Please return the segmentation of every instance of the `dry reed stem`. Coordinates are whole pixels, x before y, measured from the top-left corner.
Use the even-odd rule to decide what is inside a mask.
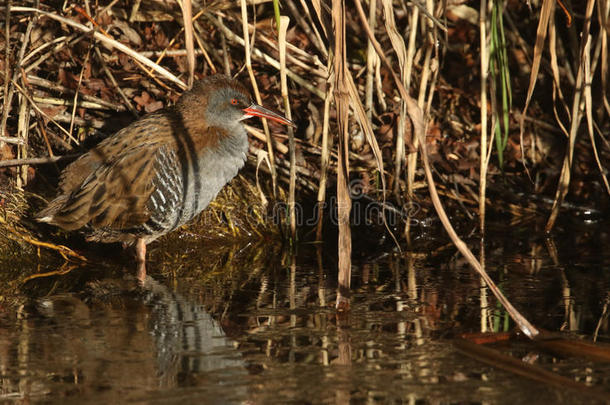
[[[81,94],[81,98],[87,101],[81,101],[78,105],[85,108],[102,109],[111,109],[117,111],[125,111],[126,109],[124,105],[116,103],[91,95]],[[67,94],[73,94],[74,90],[64,86],[33,75],[27,75],[27,80],[30,85],[34,85],[49,91],[54,91]],[[58,99],[50,97],[46,97],[32,96],[33,100],[39,102],[43,103],[47,102],[51,104],[60,105],[72,105],[73,103],[65,99]]]
[[[71,119],[69,128],[68,132],[72,135],[74,127],[74,123],[78,102],[78,97],[82,83],[83,77],[87,64],[88,64],[91,51],[91,43],[87,51],[86,55],[81,68],[78,81],[77,86],[74,92],[73,103],[71,115]]]
[[[481,102],[480,113],[481,126],[480,139],[480,154],[479,207],[479,224],[481,235],[485,233],[486,188],[488,164],[487,153],[487,143],[488,139],[487,135],[488,131],[487,90],[489,63],[489,45],[487,39],[487,32],[488,28],[487,19],[487,10],[491,5],[491,0],[487,1],[481,1],[480,5],[479,20],[480,48],[480,98]]]
[[[434,29],[434,25],[431,20],[427,19],[423,25],[424,45],[425,49],[424,60],[422,64],[422,68],[417,101],[419,107],[423,110],[428,86],[431,69],[430,63],[432,56],[432,52],[434,48],[434,41],[433,37]],[[429,13],[433,12],[432,7],[431,0],[426,0],[426,7],[429,8]]]
[[[328,51],[325,46],[324,42],[316,24],[314,22],[308,5],[306,0],[300,0],[301,5],[305,12],[306,17],[314,32],[317,39],[318,49],[322,54],[324,58],[328,59]]]
[[[108,46],[124,53],[131,57],[136,61],[148,67],[163,77],[172,82],[184,90],[186,87],[185,83],[164,68],[153,62],[149,59],[144,57],[137,52],[119,42],[81,24],[53,13],[29,7],[12,7],[12,12],[17,12],[36,13],[45,16],[91,35],[96,39]]]
[[[338,138],[337,196],[338,222],[339,231],[338,240],[338,289],[336,305],[337,309],[343,311],[349,309],[349,294],[351,279],[351,253],[352,247],[350,223],[351,201],[348,183],[349,179],[349,132],[348,128],[349,112],[349,99],[348,78],[349,74],[346,57],[345,26],[345,0],[332,0],[332,16],[334,32],[334,76],[335,84],[334,95],[337,114]]]
[[[328,58],[328,69],[329,75],[327,79],[326,96],[324,103],[324,110],[322,134],[321,155],[321,169],[317,197],[318,219],[316,233],[316,240],[321,242],[322,238],[323,222],[321,219],[323,214],[326,195],[326,189],[329,165],[329,157],[332,146],[329,137],[330,105],[332,100],[331,96],[334,92],[334,79],[332,76],[332,58]]]
[[[285,114],[288,119],[292,120],[292,115],[290,105],[286,75],[286,34],[290,20],[288,16],[281,16],[279,24],[278,35],[280,66],[280,74],[281,94],[284,102]],[[292,126],[287,127],[289,139],[290,161],[290,177],[288,203],[290,220],[290,231],[292,240],[296,243],[296,211],[295,207],[296,179],[297,174],[296,169],[296,149],[294,133]]]
[[[301,13],[296,6],[293,0],[287,0],[283,3],[286,4],[290,12],[295,19],[298,25],[303,31],[303,33],[307,36],[309,40],[315,47],[319,51],[325,56],[327,56],[327,51],[324,46],[323,42],[319,36],[315,26],[311,20],[311,17],[305,4],[301,3],[306,13]],[[309,22],[305,20],[304,16],[308,18]]]
[[[308,79],[303,78],[289,69],[288,68],[286,73],[289,78],[296,83],[321,99],[324,100],[324,93],[310,83]],[[207,16],[210,21],[222,31],[229,40],[242,46],[245,46],[244,39],[234,33],[221,21],[211,16]],[[252,55],[258,58],[263,62],[268,64],[279,71],[280,67],[279,61],[264,53],[258,49],[254,48],[252,51]]]
[[[440,72],[440,64],[439,60],[440,58],[437,53],[434,58],[431,59],[430,64],[430,69],[432,72],[432,78],[429,80],[430,82],[427,101],[425,107],[424,112],[426,116],[430,116],[432,109],[432,104],[436,90],[438,79]],[[438,33],[435,29],[434,34],[435,32],[433,43],[437,43],[437,35]]]
[[[12,103],[15,88],[17,80],[21,78],[22,83],[27,84],[22,66],[26,50],[30,42],[32,30],[38,19],[35,17],[30,20],[24,33],[14,69],[8,90],[4,95],[4,106],[0,134],[4,134],[8,117]],[[17,136],[23,142],[17,145],[17,158],[27,158],[30,115],[29,100],[23,96],[18,97],[19,105]],[[17,187],[20,188],[27,183],[27,166],[19,166],[16,182]],[[10,38],[6,37],[7,41],[5,47],[5,51],[8,55],[10,47]],[[6,67],[5,79],[7,82],[10,76],[8,73],[8,64]],[[10,25],[10,20],[7,20],[7,25]],[[38,6],[38,0],[34,3]],[[11,7],[9,3],[8,7]]]
[[[0,168],[7,167],[11,167],[25,165],[38,165],[43,164],[54,163],[60,161],[73,159],[81,155],[79,154],[69,154],[71,155],[54,156],[38,158],[14,159],[4,160],[0,161]]]
[[[420,7],[413,7],[410,17],[410,29],[406,60],[404,83],[406,90],[410,88],[412,73],[411,75],[416,52],[416,44],[417,32],[419,25],[419,17]],[[415,152],[409,153],[407,157],[407,181],[407,195],[410,200],[413,196],[414,190],[415,171],[417,166],[417,137],[412,137],[413,141],[413,147],[415,148]],[[410,237],[409,226],[408,222],[405,231],[407,237]],[[406,105],[404,110],[406,113]]]
[[[326,17],[326,13],[321,4],[320,0],[311,0],[311,4],[315,11],[320,25],[324,32],[325,38],[330,38],[329,31],[331,31],[331,24]],[[330,52],[328,52],[329,56],[330,58]]]
[[[268,157],[268,153],[262,150],[258,150],[257,155],[256,153],[257,159],[255,174],[256,186],[263,207],[267,207],[268,201],[264,194],[264,193],[260,185],[259,178],[259,169],[262,162],[265,161],[270,172],[271,170],[271,166]]]
[[[303,167],[297,166],[297,172],[301,175],[296,178],[296,183],[304,189],[312,193],[317,191],[317,185],[306,177],[315,178],[314,174]],[[278,180],[288,184],[290,179],[290,163],[279,156],[276,156],[277,160],[276,159],[277,166]],[[257,156],[263,150],[251,145],[250,148],[250,155]],[[283,190],[278,187],[278,194],[280,199],[284,199]],[[271,174],[267,167],[263,166],[261,170],[268,174]]]
[[[130,16],[129,17],[129,22],[134,22],[137,14],[138,14],[139,9],[142,0],[135,0],[132,7]]]
[[[70,36],[61,36],[54,39],[48,42],[45,42],[39,46],[28,53],[24,58],[22,62],[24,64],[30,59],[40,52],[49,47],[59,43],[64,43],[75,38],[76,37],[74,34]],[[26,72],[31,70],[28,66]]]
[[[556,121],[567,139],[569,135],[568,131],[561,119],[557,107],[557,98],[559,99],[560,105],[563,109],[566,117],[570,118],[570,110],[565,100],[561,86],[560,75],[557,54],[557,33],[554,19],[550,19],[548,28],[549,44],[550,63],[553,80],[553,110]],[[551,13],[554,13],[554,4]]]
[[[240,0],[243,36],[244,52],[245,53],[246,65],[257,103],[262,105],[262,101],[255,76],[252,68],[251,57],[248,23],[246,0]],[[274,197],[276,195],[277,183],[277,177],[275,167],[275,155],[273,147],[273,142],[267,121],[264,117],[262,120],[267,146],[267,151],[271,167],[272,185]]]
[[[287,50],[291,52],[286,54],[287,61],[307,72],[322,78],[327,78],[327,73],[325,67],[320,65],[319,59],[315,56],[308,55],[301,49],[287,42],[286,44]],[[273,41],[262,33],[257,36],[260,40],[268,45],[273,49],[278,49],[278,43]],[[299,59],[292,55],[293,54],[303,57],[306,61]],[[316,68],[312,67],[311,65],[318,67]]]
[[[257,139],[263,142],[266,142],[266,138],[265,134],[255,127],[245,124],[244,126],[249,134],[253,135]],[[285,154],[289,152],[289,148],[285,145],[277,140],[273,139],[273,143],[274,149],[281,153],[281,154]]]
[[[64,48],[67,47],[71,48],[79,42],[83,40],[87,37],[85,34],[79,35],[73,34],[65,37],[64,36],[65,40],[57,44],[55,47],[39,57],[38,59],[24,68],[25,72],[28,73],[39,66],[39,65],[48,60],[48,58],[55,54]]]
[[[594,126],[593,113],[593,106],[591,90],[591,86],[593,79],[591,71],[596,69],[591,66],[591,62],[589,58],[589,53],[586,49],[583,53],[584,77],[584,85],[585,115],[586,117],[587,129],[594,154],[595,159],[607,193],[610,195],[610,185],[606,175],[606,171],[603,166],[600,159],[595,140],[593,126]],[[597,42],[598,46],[601,46],[601,36],[599,36]],[[591,46],[590,45],[590,41],[586,42]]]
[[[409,37],[407,49],[407,53],[405,71],[405,88],[409,89],[411,84],[413,64],[415,59],[417,33],[419,25],[419,7],[412,7],[412,12],[410,13],[409,20],[410,21],[409,26]]]
[[[85,17],[89,22],[89,27],[94,28],[98,30],[103,34],[109,37],[109,34],[96,22],[92,16],[91,9],[90,10],[89,0],[84,0],[85,10],[81,10],[83,9],[77,5],[73,4],[65,8],[61,11],[67,11],[70,9],[74,9],[78,13]]]
[[[569,143],[565,154],[553,205],[550,215],[545,226],[545,231],[548,232],[552,229],[557,218],[562,204],[568,191],[571,177],[571,169],[575,144],[578,131],[582,117],[582,110],[581,105],[585,83],[584,79],[585,73],[585,65],[589,57],[591,46],[590,21],[595,0],[588,0],[585,18],[585,23],[581,32],[582,35],[580,43],[578,68],[574,92],[574,97],[572,107],[572,119],[569,134]]]
[[[601,90],[603,102],[607,115],[610,115],[610,104],[607,90],[608,88],[608,78],[610,74],[609,63],[610,54],[608,48],[609,46],[608,41],[608,37],[610,33],[609,15],[610,11],[610,5],[608,1],[600,1],[598,11],[598,22],[600,27],[607,27],[600,32],[602,42],[601,47],[601,76],[602,88]]]
[[[554,7],[555,0],[544,0],[541,9],[539,24],[537,28],[536,41],[534,48],[534,55],[531,68],[530,77],[525,104],[521,113],[520,126],[520,140],[521,156],[522,162],[528,176],[531,178],[525,159],[525,154],[523,149],[524,141],[523,135],[524,133],[524,118],[527,114],[527,111],[533,94],[540,66],[544,43],[547,33],[551,14]]]
[[[373,110],[373,86],[374,82],[375,68],[379,63],[379,59],[373,47],[372,43],[368,39],[367,46],[366,73],[365,96],[365,108],[368,121],[372,122]],[[377,0],[370,0],[368,20],[372,31],[375,32],[377,17],[376,19]]]
[[[434,11],[433,8],[432,0],[427,0],[425,6],[419,5],[418,8],[422,10],[422,14],[426,16],[426,24],[424,25],[425,47],[425,53],[424,60],[422,64],[422,69],[417,103],[419,108],[423,110],[426,117],[428,112],[424,107],[427,91],[429,95],[428,99],[431,100],[435,89],[434,84],[434,79],[430,79],[431,72],[435,78],[434,69],[432,65],[432,54],[435,48],[435,27],[440,25],[441,29],[445,29],[433,16]],[[407,179],[407,194],[410,198],[413,196],[415,179],[415,170],[417,166],[417,153],[420,140],[415,136],[413,139],[413,145],[415,152],[411,153],[408,158]]]
[[[15,137],[8,137],[0,136],[0,145],[1,147],[3,142],[4,143],[16,145],[21,145],[23,144],[23,140],[20,139]]]
[[[138,113],[136,109],[133,105],[131,101],[127,96],[119,85],[111,71],[108,67],[105,61],[101,52],[97,46],[94,46],[94,50],[97,57],[101,64],[103,72],[110,81],[119,94],[125,104],[134,117],[138,117]]]
[[[8,80],[11,76],[10,71],[10,28],[12,0],[7,0],[5,11],[5,57],[4,86],[3,101],[2,116],[0,120],[0,147],[4,146],[3,143],[5,143],[8,138],[5,133],[6,129],[6,125],[10,108],[10,103],[7,102],[8,98],[10,81]]]
[[[230,76],[231,74],[231,65],[229,59],[229,54],[227,45],[226,40],[226,34],[224,29],[220,29],[220,34],[222,54],[222,58],[224,69],[225,75]],[[218,20],[219,26],[225,27],[222,16],[219,16]],[[228,27],[227,30],[228,32]]]
[[[199,47],[199,49],[196,54],[200,54],[203,55],[205,60],[210,67],[211,70],[213,74],[217,74],[217,69],[210,57],[205,47],[204,42],[200,36],[197,32],[193,33],[195,40],[196,40]],[[195,55],[195,49],[193,52],[194,52]]]
[[[347,89],[349,94],[349,100],[361,129],[365,136],[366,140],[370,147],[374,157],[376,166],[380,173],[383,201],[384,208],[386,204],[386,183],[384,165],[382,153],[372,129],[372,125],[367,116],[366,111],[362,103],[357,89],[349,69],[345,66],[343,73],[345,76],[345,81],[347,85]],[[398,241],[386,222],[384,216],[383,218],[386,229],[396,244],[399,247]],[[346,151],[346,160],[349,164],[349,151]],[[336,65],[335,66],[335,75],[337,74]],[[404,143],[404,137],[401,141]],[[370,29],[367,24],[367,28]]]
[[[372,124],[368,119],[357,88],[354,82],[351,74],[349,70],[345,65],[344,73],[349,97],[350,106],[352,107],[361,129],[365,136],[366,140],[372,151],[376,166],[380,174],[384,210],[386,205],[386,183],[383,158],[382,153],[372,129]],[[394,241],[397,247],[399,247],[398,241],[386,222],[384,216],[383,218],[386,229]],[[349,159],[351,155],[346,147],[345,154],[346,165],[349,175]],[[346,135],[345,142],[349,141]],[[338,166],[340,169],[341,165],[339,162]]]
[[[79,145],[79,142],[62,126],[53,118],[49,116],[40,108],[37,105],[34,101],[25,90],[25,89],[20,86],[14,81],[12,81],[15,88],[27,99],[37,112],[54,124],[58,127],[58,129],[68,136],[68,138],[72,140],[75,144]]]
[[[19,103],[18,124],[17,131],[17,135],[24,143],[18,146],[17,151],[17,159],[26,159],[28,156],[29,125],[30,119],[30,107],[27,99],[22,95],[18,96]],[[16,187],[19,189],[27,184],[27,166],[22,164],[19,168],[16,180]]]
[[[188,77],[187,85],[189,90],[192,87],[194,81],[195,61],[194,45],[193,34],[192,9],[191,0],[183,0],[178,2],[182,9],[184,30],[185,36],[184,40],[187,53]]]
[[[400,69],[400,77],[406,88],[407,81],[407,50],[402,36],[398,31],[395,21],[394,10],[391,0],[382,0],[383,11],[386,31],[390,39],[393,48],[398,60]],[[400,197],[399,180],[401,176],[402,168],[405,161],[405,148],[406,106],[404,100],[401,100],[397,129],[397,135],[395,147],[394,189],[394,193],[398,201],[402,200]],[[414,178],[407,177],[407,195],[410,200],[413,196],[412,185]],[[374,32],[372,27],[370,31]]]
[[[407,102],[407,110],[412,122],[415,135],[420,141],[419,145],[431,199],[443,226],[449,235],[453,243],[467,260],[472,267],[477,271],[487,284],[492,292],[507,311],[522,331],[529,337],[533,339],[540,333],[537,329],[513,307],[486,272],[465,243],[459,237],[453,227],[444,209],[437,192],[427,153],[425,141],[425,127],[422,112],[403,86],[401,81],[393,70],[380,45],[375,39],[367,23],[366,18],[360,0],[355,0],[356,6],[361,23],[375,47],[378,54],[383,62],[389,70],[403,99]]]

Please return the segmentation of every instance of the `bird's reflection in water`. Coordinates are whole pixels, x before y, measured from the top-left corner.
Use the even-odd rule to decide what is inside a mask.
[[[178,385],[192,385],[197,379],[198,375],[202,376],[206,373],[218,370],[229,370],[233,375],[246,374],[245,364],[236,348],[237,344],[226,336],[219,323],[204,309],[202,305],[186,299],[183,295],[169,290],[166,286],[148,276],[143,284],[144,301],[151,309],[149,331],[153,335],[157,350],[158,365],[162,384],[171,386],[171,381],[175,378]]]
[[[90,282],[85,293],[75,294],[65,293],[38,299],[32,309],[25,312],[21,323],[10,332],[8,338],[0,341],[0,352],[9,354],[0,363],[4,370],[14,370],[12,379],[4,379],[0,386],[3,393],[23,398],[71,395],[77,394],[80,398],[94,397],[96,402],[103,401],[146,400],[162,387],[165,400],[185,396],[184,388],[188,387],[188,395],[205,395],[207,403],[227,402],[227,396],[214,400],[216,387],[243,379],[248,373],[245,363],[234,341],[226,336],[218,322],[195,300],[169,289],[163,284],[148,276],[142,284],[133,279],[107,279]],[[245,388],[234,387],[232,394],[238,401],[246,396]],[[44,371],[33,373],[18,373],[22,369]]]

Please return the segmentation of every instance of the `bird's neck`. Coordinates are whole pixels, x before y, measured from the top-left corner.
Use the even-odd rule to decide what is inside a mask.
[[[207,114],[203,111],[195,109],[180,110],[178,111],[185,129],[184,133],[190,138],[184,140],[188,145],[184,146],[194,150],[195,154],[201,158],[210,152],[224,156],[229,156],[242,157],[247,151],[248,147],[247,134],[243,125],[240,121],[225,120],[221,119],[216,120],[215,117],[207,117]]]

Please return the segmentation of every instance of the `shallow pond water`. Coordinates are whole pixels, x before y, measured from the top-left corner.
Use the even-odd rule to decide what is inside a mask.
[[[405,403],[602,403],[603,396],[589,398],[585,392],[530,380],[464,355],[451,342],[462,333],[512,331],[513,323],[450,244],[420,240],[421,248],[399,253],[390,249],[361,249],[354,264],[352,307],[348,315],[338,317],[333,307],[336,294],[336,269],[332,248],[322,245],[300,245],[296,256],[267,241],[226,246],[211,257],[196,236],[186,234],[152,245],[149,276],[143,287],[137,284],[121,264],[104,262],[73,268],[68,274],[29,281],[18,293],[29,297],[21,308],[0,313],[0,398],[1,402],[84,403],[336,404]],[[548,239],[531,227],[491,226],[485,244],[486,268],[516,307],[538,327],[564,333],[567,337],[610,342],[607,314],[610,286],[610,262],[608,226],[571,224],[558,231],[554,239]],[[516,339],[492,345],[495,349],[605,392],[610,392],[610,365],[576,357],[551,355],[537,350],[524,339]],[[45,263],[40,270],[52,270],[56,264]],[[471,241],[471,247],[478,252],[479,241]]]

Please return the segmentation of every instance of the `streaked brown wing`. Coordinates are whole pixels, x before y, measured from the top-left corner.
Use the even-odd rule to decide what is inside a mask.
[[[72,193],[62,206],[53,216],[52,222],[66,229],[78,229],[90,224],[94,228],[106,227],[117,230],[132,227],[146,222],[150,216],[146,206],[148,199],[153,191],[154,163],[158,148],[149,144],[129,149],[116,158],[112,164],[104,164],[87,177],[79,189]]]
[[[170,122],[162,113],[149,115],[125,128],[104,141],[68,166],[62,174],[60,182],[61,194],[38,214],[39,218],[68,230],[79,229],[87,225],[97,228],[105,227],[118,230],[142,224],[151,216],[145,205],[154,189],[153,181],[155,161],[160,148],[174,142]]]
[[[147,142],[162,140],[163,136],[171,131],[171,125],[167,117],[167,109],[153,114],[150,114],[138,120],[102,141],[95,147],[87,152],[65,168],[61,175],[59,185],[60,193],[71,193],[77,190],[89,176],[101,167],[109,165],[124,153]]]

